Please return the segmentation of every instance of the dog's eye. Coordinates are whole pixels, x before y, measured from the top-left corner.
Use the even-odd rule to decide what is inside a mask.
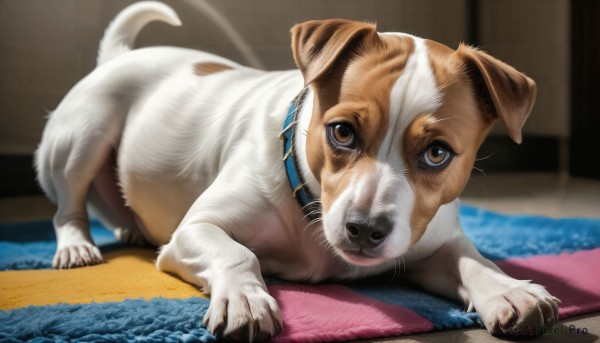
[[[449,161],[452,158],[453,154],[451,150],[445,147],[441,144],[432,144],[427,148],[423,154],[423,160],[428,167],[439,168],[445,166]]]
[[[351,148],[354,146],[355,140],[355,136],[353,128],[350,124],[338,122],[328,125],[327,129],[328,133],[328,137],[330,142],[334,147]]]

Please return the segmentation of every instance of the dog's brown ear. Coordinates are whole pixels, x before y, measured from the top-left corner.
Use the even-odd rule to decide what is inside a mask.
[[[372,24],[341,19],[330,19],[328,20],[314,20],[295,25],[291,30],[292,36],[292,48],[295,61],[303,76],[306,85],[318,80],[329,72],[333,65],[341,56],[346,51],[361,44],[363,40],[366,36],[376,37],[376,26]]]
[[[522,135],[521,131],[532,109],[536,94],[536,85],[533,80],[506,64],[477,49],[461,44],[457,50],[457,54],[465,63],[467,70],[473,82],[477,96],[481,97],[490,113],[500,119],[509,137],[519,145],[522,141]]]

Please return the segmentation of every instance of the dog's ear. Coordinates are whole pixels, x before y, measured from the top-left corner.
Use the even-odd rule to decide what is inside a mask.
[[[330,72],[332,68],[345,52],[357,52],[351,49],[358,49],[366,37],[376,37],[376,26],[372,24],[341,19],[331,19],[327,20],[314,20],[295,25],[291,30],[292,36],[292,48],[295,61],[303,75],[306,86],[307,85],[319,80]]]
[[[487,110],[490,114],[500,119],[509,137],[519,145],[522,141],[522,135],[521,131],[532,109],[536,94],[536,85],[533,80],[506,64],[477,49],[461,44],[455,53],[464,61],[466,70],[473,82],[476,94],[484,103]]]

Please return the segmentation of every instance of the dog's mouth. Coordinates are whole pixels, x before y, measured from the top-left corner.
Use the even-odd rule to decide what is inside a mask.
[[[349,264],[366,267],[372,267],[386,264],[407,252],[410,247],[410,230],[407,223],[394,220],[380,220],[370,221],[370,225],[356,225],[357,221],[344,220],[342,225],[335,225],[328,226],[329,221],[325,221],[324,231],[326,239],[337,255]]]
[[[372,250],[358,247],[354,248],[344,247],[346,248],[336,249],[343,259],[352,264],[360,266],[372,266],[380,264],[386,260],[380,253]]]

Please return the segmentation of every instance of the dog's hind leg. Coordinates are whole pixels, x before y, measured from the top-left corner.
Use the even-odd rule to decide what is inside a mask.
[[[50,118],[37,153],[36,164],[39,182],[50,198],[57,203],[57,211],[53,219],[57,242],[57,248],[52,267],[61,269],[79,267],[101,263],[103,259],[90,234],[86,202],[90,185],[115,147],[122,127],[115,115],[119,113],[109,106],[99,106],[87,111],[73,111],[80,109],[79,103],[68,103],[60,106]]]
[[[80,147],[73,147],[66,158],[64,169],[51,168],[48,172],[56,195],[57,211],[53,219],[57,242],[57,250],[53,262],[53,267],[61,269],[78,267],[97,264],[103,261],[100,252],[94,244],[89,230],[88,215],[86,209],[86,200],[89,186],[95,174],[94,160],[103,158],[105,154],[99,151],[85,151]]]

